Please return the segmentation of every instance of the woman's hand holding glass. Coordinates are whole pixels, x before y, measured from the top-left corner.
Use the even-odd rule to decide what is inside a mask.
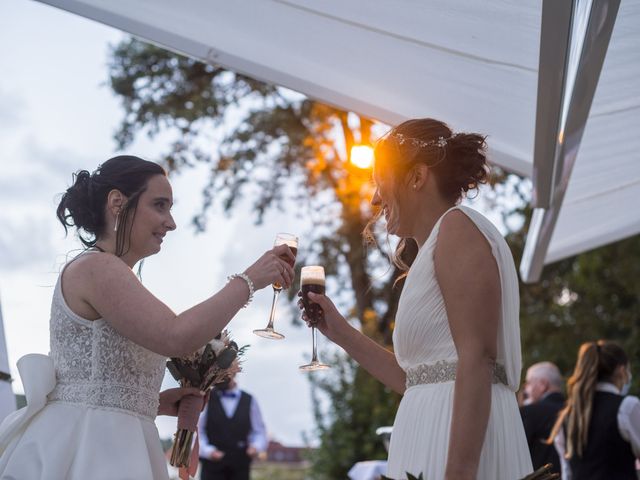
[[[324,267],[315,265],[317,266],[306,266],[301,268],[301,285],[302,301],[304,309],[304,315],[308,318],[307,323],[311,325],[312,335],[312,359],[310,363],[298,367],[304,371],[312,371],[330,368],[330,366],[321,362],[318,357],[317,348],[316,324],[322,319],[324,313],[321,307],[316,303],[309,300],[309,293],[325,294],[325,276]]]
[[[320,332],[330,340],[340,345],[342,339],[348,332],[352,328],[344,317],[343,317],[328,296],[309,292],[308,295],[310,300],[320,306],[324,314],[313,324],[304,311],[304,307],[302,298],[299,299],[298,306],[302,312],[302,319],[306,322],[309,327],[315,326]],[[300,291],[297,296],[302,297],[302,292]]]
[[[268,251],[259,258],[255,263],[245,270],[244,274],[247,274],[254,284],[255,289],[258,290],[275,283],[279,283],[288,288],[292,285],[294,279],[295,273],[292,265],[295,261],[295,256],[287,245],[279,245]]]
[[[276,307],[279,296],[283,288],[289,288],[293,279],[293,273],[289,281],[282,282],[277,280],[273,282],[273,296],[272,305],[270,313],[268,325],[264,328],[254,330],[253,333],[264,338],[279,340],[284,339],[284,335],[274,330],[274,324],[276,313]],[[285,233],[280,233],[276,235],[274,252],[286,252],[286,256],[281,256],[281,259],[289,264],[292,272],[298,247],[298,239],[296,235]],[[283,275],[283,278],[288,277],[288,275]]]

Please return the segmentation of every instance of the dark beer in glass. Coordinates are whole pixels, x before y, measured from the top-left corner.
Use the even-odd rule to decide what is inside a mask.
[[[302,300],[306,316],[312,331],[312,346],[313,350],[311,363],[298,367],[304,371],[309,371],[320,370],[330,368],[329,366],[319,361],[317,351],[317,336],[316,327],[318,323],[323,320],[324,314],[320,306],[309,298],[309,293],[311,292],[324,295],[325,291],[325,274],[323,266],[306,266],[301,269],[301,284]]]

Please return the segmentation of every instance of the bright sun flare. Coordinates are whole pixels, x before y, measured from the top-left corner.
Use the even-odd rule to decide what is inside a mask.
[[[364,169],[368,169],[372,167],[373,163],[373,150],[371,146],[365,145],[354,145],[351,150],[351,163],[359,168]]]

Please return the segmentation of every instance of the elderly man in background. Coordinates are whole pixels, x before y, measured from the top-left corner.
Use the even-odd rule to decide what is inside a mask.
[[[565,400],[562,390],[563,386],[562,376],[557,366],[550,362],[542,362],[532,365],[527,371],[524,391],[525,395],[525,404],[520,409],[534,470],[548,463],[553,463],[553,472],[560,474],[560,461],[554,446],[546,443],[559,411],[563,408]]]

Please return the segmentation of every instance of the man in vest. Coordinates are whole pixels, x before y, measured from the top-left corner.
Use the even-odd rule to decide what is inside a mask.
[[[218,386],[212,391],[208,405],[201,415],[198,427],[200,447],[199,453],[202,465],[201,480],[248,480],[250,476],[250,463],[262,452],[266,452],[267,444],[266,430],[257,401],[249,394],[239,389],[234,377],[228,383]]]

